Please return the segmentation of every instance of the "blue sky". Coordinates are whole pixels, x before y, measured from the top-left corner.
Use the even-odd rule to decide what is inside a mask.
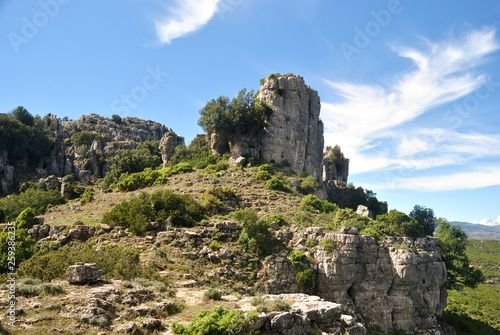
[[[75,119],[87,114],[134,116],[163,123],[190,141],[201,130],[196,124],[200,110],[206,102],[221,95],[233,97],[243,88],[258,90],[260,79],[274,72],[300,74],[321,96],[326,145],[339,144],[350,161],[350,182],[375,191],[379,199],[388,201],[390,207],[409,213],[415,204],[433,208],[436,215],[452,220],[472,221],[490,224],[500,223],[500,88],[499,37],[500,2],[492,0],[477,2],[458,0],[429,1],[393,0],[388,1],[282,0],[154,0],[86,0],[8,0],[0,2],[0,112],[7,112],[20,105],[41,116],[50,113]]]

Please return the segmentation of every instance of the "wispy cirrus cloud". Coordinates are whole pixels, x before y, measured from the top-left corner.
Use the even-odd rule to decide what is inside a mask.
[[[429,129],[420,127],[412,120],[438,106],[454,101],[467,95],[484,85],[488,78],[486,74],[477,72],[476,67],[490,61],[491,54],[500,48],[495,36],[496,32],[494,28],[484,28],[480,30],[473,30],[461,37],[437,43],[424,40],[424,47],[419,49],[397,46],[391,47],[399,56],[412,60],[415,68],[399,75],[390,85],[357,84],[324,80],[343,101],[339,103],[322,103],[322,115],[325,125],[325,144],[330,145],[339,144],[351,161],[350,173],[359,173],[383,169],[388,170],[400,169],[421,170],[450,165],[464,164],[473,159],[491,156],[500,157],[500,149],[495,149],[500,143],[500,137],[496,134],[480,134],[465,130],[438,128]],[[392,187],[419,189],[419,179],[408,179],[405,183],[400,182]],[[451,175],[448,179],[438,176],[436,181],[443,181],[435,184],[444,189],[454,188],[451,184],[454,180]],[[482,177],[490,173],[483,171],[466,172]],[[497,178],[492,178],[488,184],[500,182]]]
[[[159,38],[162,43],[170,44],[172,40],[184,36],[201,28],[209,22],[219,9],[219,4],[222,0],[175,0],[175,5],[168,8],[170,15],[163,19],[155,22],[156,31]]]
[[[490,166],[486,167],[480,167],[473,171],[469,171],[450,174],[446,174],[427,176],[404,178],[395,179],[392,183],[384,183],[377,185],[369,185],[380,190],[391,188],[397,188],[424,191],[450,191],[464,189],[473,189],[491,186],[492,185],[500,185],[500,174],[497,166]]]

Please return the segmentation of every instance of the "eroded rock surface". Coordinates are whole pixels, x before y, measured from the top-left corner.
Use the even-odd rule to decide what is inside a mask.
[[[364,316],[377,321],[385,332],[401,328],[410,331],[422,331],[438,328],[437,317],[441,316],[446,305],[446,292],[444,285],[446,278],[446,268],[440,257],[437,238],[420,238],[414,239],[406,238],[384,237],[377,244],[373,237],[353,234],[333,234],[309,228],[307,232],[295,238],[304,241],[311,238],[320,241],[328,239],[335,241],[335,250],[331,252],[319,247],[311,256],[313,260],[310,264],[304,264],[304,268],[310,268],[315,271],[316,277],[312,290],[321,298],[357,309]],[[266,272],[270,279],[265,284],[266,291],[273,294],[290,293],[304,291],[296,284],[295,275],[300,269],[292,265],[289,258],[277,256],[270,259],[266,264]]]

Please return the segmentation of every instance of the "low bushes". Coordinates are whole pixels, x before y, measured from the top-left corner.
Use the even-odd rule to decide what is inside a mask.
[[[172,323],[171,329],[175,334],[188,335],[199,335],[203,334],[218,335],[249,335],[256,334],[252,327],[259,317],[256,315],[246,316],[240,311],[230,311],[220,306],[215,306],[212,311],[208,310],[203,310],[195,316],[187,326],[185,326],[177,322]]]
[[[224,202],[229,201],[234,201],[238,202],[240,199],[238,195],[230,188],[226,187],[215,187],[209,189],[205,191],[202,197],[201,203],[208,215],[209,214],[214,214],[222,212],[227,208]]]
[[[162,190],[151,194],[143,192],[130,200],[126,200],[121,203],[116,205],[112,210],[104,214],[102,221],[107,224],[112,224],[127,227],[133,233],[137,235],[142,235],[145,230],[145,226],[147,222],[165,222],[168,217],[172,217],[175,226],[190,226],[197,221],[203,219],[203,210],[201,205],[194,199],[190,196],[176,194],[168,190]]]
[[[205,167],[204,171],[207,173],[215,173],[223,170],[227,170],[229,168],[229,164],[225,162],[219,162],[215,164],[211,164]]]
[[[193,169],[191,165],[187,163],[180,163],[174,166],[168,167],[158,170],[150,168],[146,168],[144,171],[130,174],[126,173],[121,175],[118,182],[115,185],[120,191],[125,192],[131,191],[150,186],[155,185],[161,185],[165,183],[170,176],[177,174],[185,173],[193,171]]]
[[[276,245],[276,242],[269,229],[269,225],[263,221],[259,221],[256,213],[250,210],[235,211],[234,218],[243,224],[243,229],[238,240],[239,245],[249,253],[262,257],[270,254],[274,249]]]
[[[21,276],[36,278],[46,282],[56,279],[64,279],[67,268],[77,262],[93,263],[97,263],[98,268],[104,270],[108,278],[125,279],[137,278],[138,277],[149,278],[154,277],[155,271],[143,265],[139,258],[140,252],[137,248],[122,246],[99,246],[98,253],[96,250],[96,243],[87,243],[73,247],[64,246],[56,250],[45,252],[41,250],[36,253],[29,259],[21,263],[18,270],[18,275]]]
[[[317,211],[328,213],[336,211],[338,208],[338,206],[326,200],[321,200],[315,196],[313,195],[306,195],[302,200],[301,204],[302,204],[300,209],[303,210],[312,212]]]

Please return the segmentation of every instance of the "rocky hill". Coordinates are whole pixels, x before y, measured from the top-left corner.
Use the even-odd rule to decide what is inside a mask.
[[[402,213],[385,221],[377,219],[365,204],[377,209],[378,214],[387,212],[387,204],[368,197],[362,189],[347,186],[349,161],[337,146],[323,151],[323,125],[319,118],[320,106],[318,94],[305,84],[302,76],[270,75],[263,80],[258,95],[272,111],[266,118],[262,132],[234,136],[222,143],[215,133],[199,136],[186,148],[182,137],[157,123],[130,118],[104,118],[93,114],[74,121],[63,122],[55,116],[46,115],[41,126],[53,142],[47,157],[36,166],[35,177],[51,175],[39,183],[25,186],[27,194],[65,193],[59,178],[69,174],[79,181],[79,198],[46,205],[37,217],[31,208],[21,211],[15,222],[19,243],[16,300],[13,316],[17,323],[5,329],[14,334],[70,333],[93,334],[279,334],[369,335],[392,334],[453,335],[453,329],[440,321],[446,304],[446,272],[437,239],[430,237],[404,237],[410,218]],[[99,179],[121,170],[112,170],[113,158],[150,140],[164,164],[137,171],[127,171],[107,185]],[[9,224],[0,227],[1,247],[7,247]],[[0,275],[1,290],[10,291],[6,272]],[[18,181],[3,174],[5,191]],[[22,203],[16,194],[0,204]],[[10,307],[9,298],[1,297],[0,307]],[[12,170],[16,167],[3,159],[3,170]],[[9,324],[9,314],[1,316],[1,325]],[[390,232],[394,236],[381,236],[382,232]]]
[[[140,142],[155,140],[160,141],[164,134],[172,131],[157,122],[143,120],[133,117],[121,118],[117,115],[112,119],[93,114],[81,117],[77,120],[64,122],[55,115],[48,114],[42,120],[39,126],[52,142],[50,150],[35,167],[28,159],[9,163],[8,154],[9,148],[0,153],[0,179],[3,194],[8,194],[17,189],[20,183],[25,181],[29,178],[33,180],[51,175],[58,177],[72,175],[77,180],[85,184],[89,184],[106,175],[110,168],[110,160],[119,149],[130,150],[136,148]],[[183,144],[183,138],[179,137],[177,144]]]

